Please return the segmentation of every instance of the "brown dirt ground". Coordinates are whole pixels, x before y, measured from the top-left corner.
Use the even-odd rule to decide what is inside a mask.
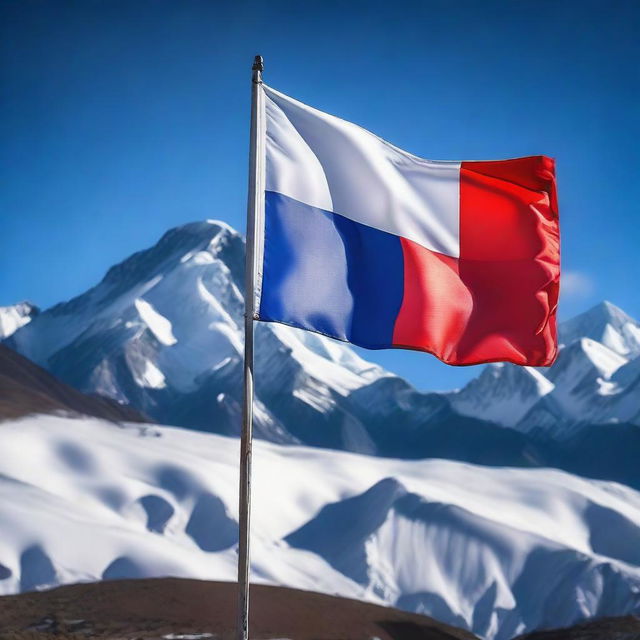
[[[167,578],[163,579],[124,580],[64,586],[47,591],[0,597],[0,640],[34,640],[98,638],[106,640],[157,640],[169,634],[210,633],[209,640],[234,640],[237,593],[236,584]],[[250,626],[251,640],[472,640],[476,636],[425,617],[348,599],[284,588],[252,585]]]

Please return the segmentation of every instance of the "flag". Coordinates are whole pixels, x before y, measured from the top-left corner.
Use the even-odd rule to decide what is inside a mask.
[[[371,349],[402,348],[426,351],[453,366],[505,360],[520,365],[549,366],[557,353],[556,316],[560,271],[559,233],[554,160],[543,155],[496,161],[451,162],[426,160],[404,151],[356,125],[317,110],[264,85],[264,210],[258,221],[257,255],[258,275],[254,299],[256,319],[287,324]]]

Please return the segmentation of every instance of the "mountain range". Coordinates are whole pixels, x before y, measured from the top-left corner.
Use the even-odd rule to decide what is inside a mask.
[[[501,364],[489,365],[463,389],[442,393],[418,391],[402,378],[360,358],[348,345],[282,325],[256,324],[256,443],[254,489],[253,577],[255,581],[358,598],[430,615],[490,640],[505,640],[534,629],[569,625],[584,619],[640,612],[640,393],[640,324],[607,301],[560,326],[561,351],[556,364],[545,370]],[[237,465],[241,386],[244,240],[223,222],[207,221],[172,229],[155,245],[115,265],[95,287],[72,300],[42,311],[27,303],[0,309],[0,421],[0,495],[0,593],[12,593],[77,581],[169,575],[233,581],[237,538]]]
[[[493,363],[461,390],[444,393],[420,392],[402,378],[360,358],[348,345],[282,325],[256,323],[256,436],[276,443],[318,446],[381,456],[411,458],[437,457],[498,466],[553,466],[593,478],[612,479],[640,488],[640,472],[636,454],[640,449],[640,324],[608,301],[560,325],[560,355],[548,370]],[[78,297],[38,313],[28,304],[0,309],[5,344],[82,392],[102,395],[135,408],[155,422],[228,435],[237,435],[240,424],[244,247],[243,237],[223,222],[206,220],[169,230],[155,246],[137,253],[110,269],[102,281]]]

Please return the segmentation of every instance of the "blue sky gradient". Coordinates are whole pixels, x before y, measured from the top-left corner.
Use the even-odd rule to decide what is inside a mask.
[[[639,177],[640,161],[640,2],[563,0],[376,2],[215,2],[200,0],[80,0],[76,2],[17,0],[0,5],[1,88],[0,115],[2,186],[0,193],[0,305],[28,299],[43,307],[77,295],[100,280],[109,266],[157,240],[170,227],[202,218],[219,218],[244,229],[251,60],[256,52],[266,57],[265,82],[302,101],[355,122],[415,154],[434,159],[494,159],[543,153],[557,158],[564,272],[561,317],[568,317],[605,298],[640,318],[640,301],[634,274],[640,273]],[[420,388],[444,389],[459,385],[477,373],[477,368],[448,368],[426,354],[384,350],[364,355],[410,378]]]

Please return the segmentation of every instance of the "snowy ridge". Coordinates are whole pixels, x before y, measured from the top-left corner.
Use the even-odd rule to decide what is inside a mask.
[[[491,639],[504,640],[539,626],[564,626],[594,615],[619,615],[640,611],[640,493],[612,483],[587,481],[556,470],[491,469],[448,461],[402,461],[258,442],[255,447],[253,565],[254,580],[370,600],[428,614]],[[81,580],[170,575],[233,581],[235,574],[237,526],[237,440],[164,427],[136,425],[117,426],[102,421],[39,416],[2,424],[0,446],[5,454],[0,461],[0,524],[4,533],[0,545],[0,592],[9,593]]]
[[[506,425],[516,425],[538,400],[554,390],[554,384],[535,368],[514,366],[503,363],[496,363],[486,367],[482,374],[467,385],[462,392],[451,395],[451,401],[454,408],[462,414],[471,415],[481,415],[484,419]]]

